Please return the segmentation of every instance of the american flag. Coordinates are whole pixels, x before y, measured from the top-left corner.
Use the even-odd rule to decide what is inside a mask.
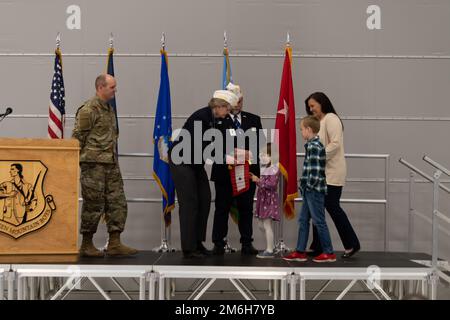
[[[65,93],[63,77],[62,70],[62,66],[61,51],[56,48],[55,55],[54,72],[51,89],[50,98],[49,112],[48,125],[48,134],[49,138],[56,139],[62,139],[64,134],[65,112]]]

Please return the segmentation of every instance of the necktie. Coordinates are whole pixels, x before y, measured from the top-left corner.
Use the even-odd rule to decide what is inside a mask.
[[[233,125],[235,129],[239,129],[240,127],[240,123],[238,117],[238,115],[234,115]]]

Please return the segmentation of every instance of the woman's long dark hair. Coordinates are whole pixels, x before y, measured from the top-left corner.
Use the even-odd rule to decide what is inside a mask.
[[[338,115],[336,111],[329,98],[322,92],[315,92],[310,95],[305,101],[305,109],[307,114],[309,115],[313,115],[311,111],[310,110],[308,103],[310,99],[314,99],[316,101],[321,105],[321,109],[322,113],[326,114],[329,113],[334,113],[340,120],[342,125],[342,129],[344,130],[344,126],[342,121]]]

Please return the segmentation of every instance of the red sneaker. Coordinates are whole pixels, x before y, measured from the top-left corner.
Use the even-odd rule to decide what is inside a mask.
[[[318,263],[327,262],[335,262],[336,260],[336,255],[332,253],[333,254],[329,254],[323,253],[318,256],[316,256],[313,260],[313,261]]]
[[[295,261],[304,262],[308,260],[307,257],[306,253],[298,252],[299,251],[294,251],[288,255],[283,257],[284,260],[289,261]]]

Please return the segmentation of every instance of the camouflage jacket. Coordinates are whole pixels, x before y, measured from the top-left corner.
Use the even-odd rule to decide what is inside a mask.
[[[113,108],[107,103],[96,96],[85,102],[77,111],[72,137],[78,139],[80,143],[80,162],[112,163],[117,162],[116,149],[118,135],[117,131],[115,114]]]

